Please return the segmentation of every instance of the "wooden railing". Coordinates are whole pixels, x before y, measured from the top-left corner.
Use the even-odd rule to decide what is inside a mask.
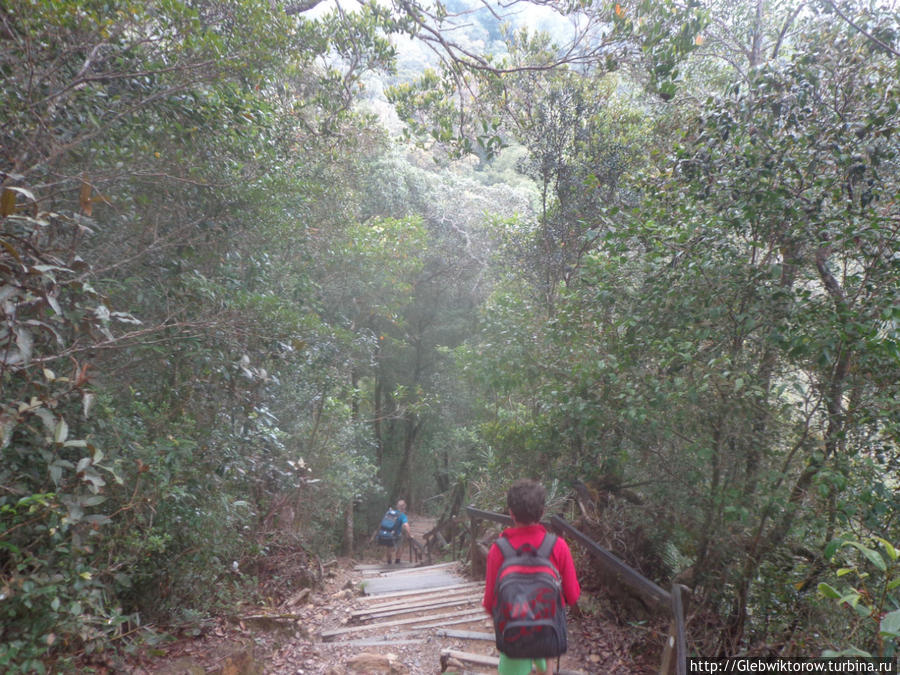
[[[671,615],[670,629],[661,658],[660,675],[667,675],[673,671],[679,675],[686,675],[686,637],[684,613],[685,600],[683,594],[686,588],[678,584],[673,584],[671,591],[667,591],[638,572],[558,516],[554,515],[542,523],[554,533],[566,535],[583,546],[605,572],[616,577],[650,605]],[[510,516],[482,510],[469,506],[467,510],[470,520],[470,535],[471,555],[474,562],[477,537],[476,520],[486,520],[509,526],[513,524]]]

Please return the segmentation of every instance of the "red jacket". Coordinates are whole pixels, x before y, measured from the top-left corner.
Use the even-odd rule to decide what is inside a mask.
[[[580,586],[576,576],[574,564],[569,547],[563,538],[559,536],[549,558],[560,574],[562,585],[564,604],[569,605],[575,605],[580,595]],[[496,601],[494,590],[497,574],[503,561],[502,553],[497,545],[493,544],[489,552],[487,560],[486,578],[483,607],[491,614]],[[507,538],[515,549],[527,543],[537,549],[540,545],[546,532],[545,528],[539,524],[528,525],[509,528],[503,531],[501,535]]]

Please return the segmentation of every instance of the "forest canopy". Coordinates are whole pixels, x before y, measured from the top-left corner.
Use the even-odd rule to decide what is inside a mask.
[[[898,161],[900,12],[894,3],[863,0],[631,2],[354,2],[3,0],[0,9],[0,666],[6,673],[74,669],[77,658],[135,644],[149,624],[172,625],[215,613],[254,590],[251,577],[234,574],[289,546],[312,558],[352,554],[389,502],[403,496],[415,509],[441,511],[460,495],[480,508],[501,510],[507,484],[530,475],[553,485],[554,505],[566,510],[578,489],[606,505],[597,520],[647,544],[618,553],[660,583],[678,579],[692,588],[698,621],[688,629],[699,655],[895,655],[900,628],[900,446],[900,226]]]

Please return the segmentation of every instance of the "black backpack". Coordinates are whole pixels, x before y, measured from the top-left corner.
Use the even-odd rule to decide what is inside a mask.
[[[401,524],[399,511],[390,507],[383,517],[376,536],[376,540],[379,544],[387,546],[393,546],[400,536],[400,530]]]
[[[496,542],[503,556],[503,561],[497,575],[495,590],[497,600],[493,610],[496,645],[499,651],[511,658],[542,658],[559,656],[567,651],[566,621],[560,574],[549,558],[558,537],[548,532],[537,550],[527,543],[516,550],[505,537],[500,537]]]

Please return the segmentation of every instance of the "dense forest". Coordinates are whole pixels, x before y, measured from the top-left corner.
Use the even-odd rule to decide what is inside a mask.
[[[900,235],[898,129],[900,122],[900,11],[892,0],[723,0],[363,2],[248,0],[3,0],[0,9],[0,671],[65,673],[84,654],[136,645],[147,632],[219,611],[254,588],[252,575],[231,574],[287,545],[321,557],[352,554],[390,500],[403,496],[415,511],[441,513],[452,494],[484,509],[500,510],[510,480],[529,475],[547,483],[553,508],[565,509],[575,489],[598,497],[604,518],[643,543],[620,554],[661,583],[679,578],[694,591],[691,643],[705,655],[894,654],[900,634]]]

